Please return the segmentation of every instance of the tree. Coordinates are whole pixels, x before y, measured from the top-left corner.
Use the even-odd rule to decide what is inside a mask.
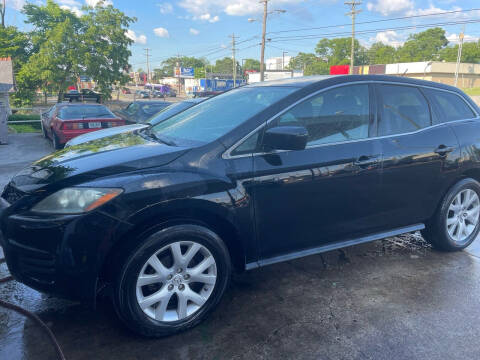
[[[436,60],[439,59],[441,49],[448,45],[448,41],[445,35],[445,30],[438,28],[433,28],[419,33],[410,35],[408,39],[403,46],[399,48],[397,52],[398,56],[397,60],[401,62],[412,62]]]
[[[204,59],[198,59],[200,58],[181,56],[183,57],[171,57],[162,62],[161,66],[161,70],[165,76],[173,76],[173,72],[175,67],[179,64],[179,66],[186,67],[200,68],[205,66],[208,62]]]
[[[33,54],[19,72],[21,83],[30,86],[36,84],[44,89],[47,85],[57,92],[59,102],[68,84],[75,84],[79,75],[87,75],[93,78],[107,98],[111,93],[111,85],[115,83],[124,83],[128,80],[124,70],[128,68],[128,59],[131,54],[127,47],[133,42],[125,34],[129,24],[136,20],[126,16],[112,6],[97,6],[93,8],[82,8],[87,13],[79,17],[68,10],[63,9],[52,0],[47,0],[46,5],[36,5],[29,3],[24,6],[23,12],[26,17],[26,23],[31,24],[34,29],[31,33]]]
[[[122,12],[111,5],[107,6],[98,6],[94,8],[89,8],[86,14],[81,18],[84,28],[84,32],[78,36],[81,44],[82,58],[82,66],[85,70],[84,75],[90,76],[99,86],[103,95],[110,98],[111,92],[111,85],[115,83],[124,84],[130,79],[125,70],[129,68],[128,61],[131,53],[128,47],[134,42],[125,35],[129,25],[136,20],[127,16]]]
[[[314,75],[329,74],[329,66],[326,61],[321,59],[314,54],[310,53],[306,53],[300,52],[297,56],[291,59],[287,68],[293,70],[303,71],[304,75]]]
[[[0,5],[0,11],[1,23],[1,27],[4,28],[5,26],[5,20],[6,4],[6,0],[3,0],[1,4]]]
[[[330,65],[345,65],[350,64],[351,48],[351,38],[343,38],[327,39],[323,38],[318,42],[315,50],[318,57],[324,60]],[[366,48],[360,45],[359,41],[355,38],[355,44],[354,59],[355,65],[364,65],[368,63],[368,57]]]
[[[367,50],[368,52],[369,64],[384,64],[395,63],[397,55],[397,50],[392,46],[387,45],[380,42],[375,43]]]
[[[5,58],[10,56],[13,60],[15,68],[15,71],[18,71],[23,64],[27,61],[30,55],[31,49],[31,45],[30,40],[27,34],[20,32],[16,27],[11,26],[7,27],[0,28],[0,57]]]
[[[461,62],[470,63],[480,63],[480,41],[476,42],[463,43]],[[456,62],[457,60],[458,49],[459,45],[458,44],[454,46],[450,46],[443,48],[440,52],[440,60],[444,60],[450,62]]]
[[[242,71],[243,72],[247,70],[251,70],[260,71],[260,61],[259,61],[255,59],[252,59],[248,58],[250,59],[245,59],[245,60]]]

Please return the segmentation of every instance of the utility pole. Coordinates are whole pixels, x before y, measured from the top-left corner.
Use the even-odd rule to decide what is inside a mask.
[[[3,0],[1,5],[0,6],[1,25],[2,28],[5,28],[5,20],[6,4],[6,0]]]
[[[236,38],[234,33],[233,32],[231,36],[230,36],[232,39],[232,51],[233,69],[233,88],[237,87],[236,86],[236,75],[237,71],[236,60]]]
[[[263,17],[262,34],[261,49],[260,70],[260,81],[263,82],[264,80],[264,69],[265,65],[264,63],[265,45],[266,29],[266,25],[268,13],[268,1],[270,0],[261,0],[260,3],[263,3],[264,7]]]
[[[459,68],[460,68],[462,53],[464,38],[465,29],[465,25],[464,24],[462,31],[459,35],[459,44],[457,56],[456,68],[455,75],[454,86],[456,87],[458,82]]]
[[[358,6],[362,4],[362,2],[353,0],[354,1],[345,1],[344,5],[347,5],[351,7],[351,11],[346,14],[347,15],[351,16],[352,20],[352,29],[351,56],[349,74],[353,74],[354,63],[355,41],[355,25],[356,15],[361,12],[361,10],[356,8]]]
[[[285,54],[289,53],[285,51],[282,51],[282,70],[286,69],[285,68]]]
[[[150,80],[150,70],[149,57],[152,55],[149,55],[149,51],[152,49],[146,48],[144,49],[146,53],[145,52],[147,67],[147,82],[151,81]]]

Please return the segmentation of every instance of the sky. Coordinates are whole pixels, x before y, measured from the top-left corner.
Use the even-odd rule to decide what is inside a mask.
[[[261,35],[263,5],[257,0],[105,0],[130,16],[138,19],[130,28],[127,35],[135,41],[131,48],[132,53],[131,62],[134,69],[146,68],[145,48],[149,48],[151,68],[159,67],[163,59],[178,55],[205,57],[214,64],[217,59],[232,55],[232,33],[238,41],[236,57],[239,62],[246,58],[259,59]],[[449,41],[456,42],[463,26],[460,22],[470,21],[465,26],[465,41],[477,41],[480,36],[480,2],[476,0],[365,0],[358,8],[362,10],[357,16],[357,37],[363,45],[368,46],[377,41],[399,47],[410,34],[426,30],[428,24],[444,24]],[[299,52],[313,52],[316,44],[322,37],[349,37],[351,29],[351,18],[345,14],[350,10],[343,0],[270,0],[267,33],[266,58],[285,55],[295,56]],[[24,16],[19,12],[26,0],[7,0],[6,24],[28,29],[24,23]],[[79,14],[83,5],[93,6],[100,0],[54,0],[61,5]],[[30,0],[41,4],[45,0]],[[434,15],[446,12],[454,13]],[[408,18],[389,20],[400,17]]]

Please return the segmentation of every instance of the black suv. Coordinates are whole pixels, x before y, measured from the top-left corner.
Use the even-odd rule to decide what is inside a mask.
[[[13,178],[4,191],[0,201],[2,241],[9,269],[16,279],[36,289],[93,302],[100,289],[108,288],[118,315],[131,329],[148,336],[161,336],[190,328],[204,319],[220,300],[228,284],[231,273],[418,230],[438,249],[448,251],[460,250],[472,243],[479,231],[480,197],[480,109],[463,93],[455,88],[430,82],[385,76],[341,76],[304,78],[261,83],[232,90],[207,100],[155,126],[132,133],[124,133],[71,147],[52,154],[36,162]]]

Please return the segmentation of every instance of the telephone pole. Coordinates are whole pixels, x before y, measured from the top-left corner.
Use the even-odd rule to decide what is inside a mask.
[[[354,1],[345,1],[344,5],[347,5],[351,7],[351,11],[346,14],[347,15],[351,16],[352,20],[352,25],[351,54],[350,65],[349,74],[353,74],[354,63],[355,41],[355,25],[356,15],[362,11],[359,8],[357,11],[357,6],[361,5],[362,3],[363,2],[352,0]]]
[[[236,38],[234,33],[233,32],[231,36],[230,36],[232,39],[232,51],[233,69],[233,86],[235,89],[236,85],[236,75],[237,71],[236,60]]]
[[[264,80],[264,66],[265,68],[264,60],[265,46],[266,26],[267,19],[268,13],[268,1],[270,0],[261,0],[260,3],[263,3],[264,7],[263,16],[262,35],[261,48],[260,71],[261,72],[260,77],[260,81],[263,82]]]
[[[462,53],[464,38],[465,26],[464,24],[462,31],[459,35],[459,45],[458,49],[456,66],[455,77],[454,86],[456,87],[458,82],[459,68],[460,68]]]
[[[144,49],[146,53],[145,54],[146,58],[147,70],[147,82],[151,81],[150,80],[150,66],[149,59],[151,55],[149,55],[149,51],[152,49],[146,48]]]

